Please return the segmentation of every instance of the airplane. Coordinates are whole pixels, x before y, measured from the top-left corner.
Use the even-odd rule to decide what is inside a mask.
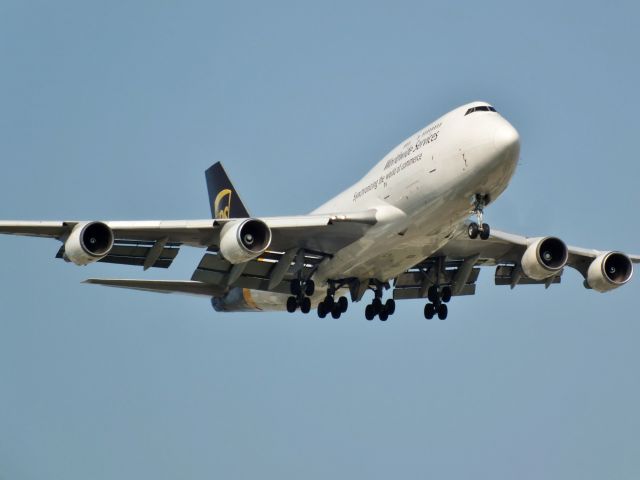
[[[484,209],[498,199],[510,183],[519,160],[520,140],[517,130],[487,102],[477,101],[455,108],[397,145],[360,180],[307,215],[256,218],[250,215],[219,161],[205,172],[212,217],[204,220],[152,221],[0,221],[0,233],[53,238],[63,242],[56,257],[80,266],[101,262],[141,266],[145,269],[170,267],[182,245],[207,249],[190,280],[161,280],[90,278],[85,283],[163,293],[180,293],[209,297],[216,312],[253,311],[283,311],[308,313],[315,308],[319,317],[341,318],[352,302],[359,302],[370,289],[374,298],[365,306],[365,319],[386,321],[396,311],[396,300],[418,299],[425,301],[424,318],[447,319],[449,302],[454,296],[474,295],[481,268],[495,266],[495,284],[512,287],[531,284],[549,286],[559,283],[565,267],[575,268],[584,278],[584,287],[603,293],[625,285],[632,277],[634,263],[640,263],[640,256],[614,251],[602,251],[568,246],[556,236],[525,237],[492,229],[484,220]]]

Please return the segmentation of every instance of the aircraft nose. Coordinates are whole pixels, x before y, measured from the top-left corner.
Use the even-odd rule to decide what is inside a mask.
[[[515,151],[519,152],[520,144],[520,138],[516,129],[509,123],[505,121],[504,123],[497,127],[494,133],[494,147],[501,153],[509,151]]]

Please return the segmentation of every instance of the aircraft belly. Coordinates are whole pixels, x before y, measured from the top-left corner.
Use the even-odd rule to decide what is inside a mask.
[[[467,217],[469,208],[468,201],[447,202],[446,198],[422,207],[419,214],[411,219],[407,226],[400,231],[395,231],[391,228],[377,231],[371,231],[364,237],[340,251],[330,260],[321,265],[316,275],[319,280],[346,278],[376,278],[380,280],[387,280],[396,276],[441,248],[448,240],[447,236],[454,230],[456,225]]]
[[[372,228],[364,237],[345,248],[319,267],[316,277],[320,281],[353,277],[358,278],[375,278],[385,281],[396,276],[432,254],[448,242],[448,237],[470,214],[471,200],[477,192],[488,193],[494,200],[506,188],[515,170],[515,164],[511,162],[496,162],[490,165],[478,163],[469,166],[469,175],[459,176],[460,165],[444,161],[439,164],[440,170],[435,174],[422,177],[421,181],[407,184],[408,188],[399,190],[388,199],[393,206],[405,212],[413,212],[404,223],[393,222],[378,228]],[[473,152],[471,159],[479,152]]]

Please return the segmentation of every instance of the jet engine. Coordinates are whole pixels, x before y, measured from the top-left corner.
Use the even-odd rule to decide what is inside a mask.
[[[618,252],[606,252],[597,257],[590,265],[587,272],[587,278],[586,282],[589,287],[599,292],[606,292],[622,286],[629,281],[633,273],[633,265],[629,257],[622,253]]]
[[[114,240],[114,235],[110,227],[104,223],[100,222],[84,222],[76,225],[66,241],[64,247],[65,252],[64,255],[65,260],[69,261],[81,266],[96,262],[107,255],[113,246]]]
[[[522,258],[521,265],[523,271],[527,277],[539,281],[544,280],[558,273],[565,265],[568,259],[568,250],[563,241],[555,237],[544,237],[536,240],[529,245]]]
[[[262,254],[268,247],[272,239],[271,231],[267,224],[261,220],[255,219],[248,219],[244,220],[232,221],[223,226],[220,236],[220,252],[225,259],[233,264],[246,262],[255,258]]]

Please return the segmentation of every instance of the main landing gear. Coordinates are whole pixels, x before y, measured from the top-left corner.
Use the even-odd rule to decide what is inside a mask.
[[[440,289],[435,285],[428,288],[427,296],[430,302],[425,305],[424,310],[424,315],[427,320],[433,319],[436,314],[440,320],[445,320],[448,315],[448,306],[445,304],[450,301],[452,294],[451,288],[447,286]]]
[[[489,200],[488,195],[476,194],[474,204],[474,208],[471,213],[477,215],[477,222],[471,222],[468,227],[468,234],[471,239],[475,239],[479,236],[482,240],[488,239],[490,235],[490,226],[483,222],[483,213],[484,207],[488,204]]]
[[[290,284],[290,291],[292,295],[287,299],[286,308],[289,313],[294,313],[299,306],[301,312],[305,314],[309,313],[311,306],[311,301],[309,297],[312,296],[315,291],[315,285],[312,279],[304,281],[298,280],[292,280]]]
[[[374,319],[376,315],[378,316],[381,321],[386,321],[395,311],[395,301],[391,298],[387,299],[383,304],[382,299],[383,288],[386,286],[382,284],[377,284],[374,293],[374,298],[371,304],[367,305],[365,309],[365,318],[370,321]]]
[[[348,310],[348,299],[344,296],[339,297],[336,301],[335,296],[335,286],[329,286],[326,297],[318,304],[317,311],[319,318],[325,318],[330,313],[333,319],[337,319]]]

